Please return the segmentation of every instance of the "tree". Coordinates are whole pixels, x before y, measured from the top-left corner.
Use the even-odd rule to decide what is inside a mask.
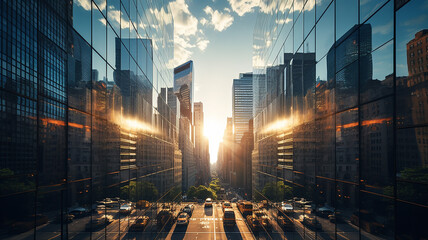
[[[158,190],[157,189],[154,185],[153,183],[145,181],[131,181],[126,185],[121,187],[121,198],[124,199],[128,199],[132,201],[145,200],[151,201],[152,200],[156,200],[159,194]]]
[[[189,188],[188,193],[188,198],[191,199],[197,198],[198,199],[204,199],[209,198],[216,199],[217,197],[217,196],[214,190],[203,185],[201,185],[197,187],[197,188],[193,186]]]

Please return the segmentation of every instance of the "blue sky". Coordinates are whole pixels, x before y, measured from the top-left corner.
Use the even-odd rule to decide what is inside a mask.
[[[218,145],[222,138],[226,123],[226,118],[232,116],[232,82],[234,78],[238,78],[239,73],[252,71],[252,54],[253,32],[256,19],[255,7],[259,1],[214,0],[177,0],[171,2],[171,9],[174,15],[175,41],[175,61],[177,65],[189,60],[194,60],[195,80],[194,101],[200,101],[204,103],[205,129],[210,141],[211,162],[216,162]]]

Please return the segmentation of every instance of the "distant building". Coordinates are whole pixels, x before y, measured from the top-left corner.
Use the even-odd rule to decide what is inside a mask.
[[[194,135],[195,133],[193,121],[193,114],[192,110],[193,104],[193,86],[194,82],[193,61],[188,61],[174,69],[174,93],[180,103],[179,136],[179,146],[183,156],[182,163],[182,187],[185,192],[190,186],[194,186],[196,182],[197,160],[195,157],[195,139]]]
[[[249,130],[248,121],[252,118],[253,110],[253,94],[252,89],[253,73],[241,73],[239,79],[234,79],[232,89],[232,114],[233,126],[234,142],[239,144],[242,138],[243,134]]]
[[[203,102],[194,102],[194,117],[195,139],[195,152],[197,175],[197,184],[204,184],[208,182],[210,178],[210,173],[209,150],[209,144],[208,140],[204,135],[204,119]]]

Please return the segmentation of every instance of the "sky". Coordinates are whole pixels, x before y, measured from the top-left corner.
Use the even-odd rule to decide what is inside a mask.
[[[209,138],[211,164],[217,160],[218,147],[223,135],[227,118],[232,116],[232,83],[234,78],[239,78],[239,73],[252,72],[252,54],[253,32],[256,19],[256,8],[258,0],[177,0],[170,3],[171,10],[174,18],[174,57],[176,66],[189,60],[193,60],[195,77],[194,88],[194,102],[202,102],[204,106],[205,134]]]

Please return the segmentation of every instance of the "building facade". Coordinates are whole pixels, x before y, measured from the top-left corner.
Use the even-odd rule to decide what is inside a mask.
[[[105,215],[117,216],[117,208],[96,208],[104,204],[118,204],[123,201],[169,202],[180,198],[181,182],[176,176],[182,176],[176,166],[182,160],[177,138],[178,122],[173,122],[166,89],[174,86],[173,70],[165,63],[173,61],[173,17],[167,1],[80,1],[18,0],[0,2],[1,75],[0,80],[0,200],[2,207],[0,221],[0,238],[34,239],[50,239],[55,237],[87,239],[92,238],[120,238],[119,229],[126,229],[130,221],[114,217],[116,228],[104,226],[102,232],[97,227]],[[73,224],[67,221],[67,214],[79,212],[79,224]],[[155,217],[157,204],[152,204],[145,214]]]
[[[194,82],[193,61],[189,61],[174,68],[174,93],[180,103],[179,136],[179,147],[182,152],[183,159],[182,160],[182,187],[184,191],[187,191],[190,187],[195,185],[197,176],[197,163],[198,161],[195,157],[195,128],[193,120],[193,86]]]
[[[209,182],[210,178],[210,163],[209,146],[209,142],[207,138],[204,134],[204,119],[203,102],[194,102],[194,115],[195,137],[195,152],[197,175],[197,185],[202,185]]]
[[[252,152],[253,186],[253,199],[294,204],[293,217],[301,219],[304,225],[295,225],[295,230],[273,233],[272,237],[333,239],[423,239],[428,237],[422,222],[427,212],[427,141],[428,135],[427,76],[427,21],[414,19],[427,19],[426,4],[423,0],[400,1],[351,1],[333,0],[321,1],[309,0],[305,1],[290,0],[286,1],[262,1],[254,32],[253,58],[254,114],[254,148]],[[279,207],[269,212],[274,216],[278,214],[290,215]],[[301,204],[306,204],[305,215],[301,210]],[[328,215],[335,216],[334,220],[328,221]],[[315,229],[310,223],[319,222]]]
[[[234,139],[235,143],[239,144],[244,133],[249,130],[249,121],[252,117],[253,107],[253,92],[252,88],[253,74],[251,73],[241,73],[239,79],[234,79],[232,87],[232,111],[233,129]]]

